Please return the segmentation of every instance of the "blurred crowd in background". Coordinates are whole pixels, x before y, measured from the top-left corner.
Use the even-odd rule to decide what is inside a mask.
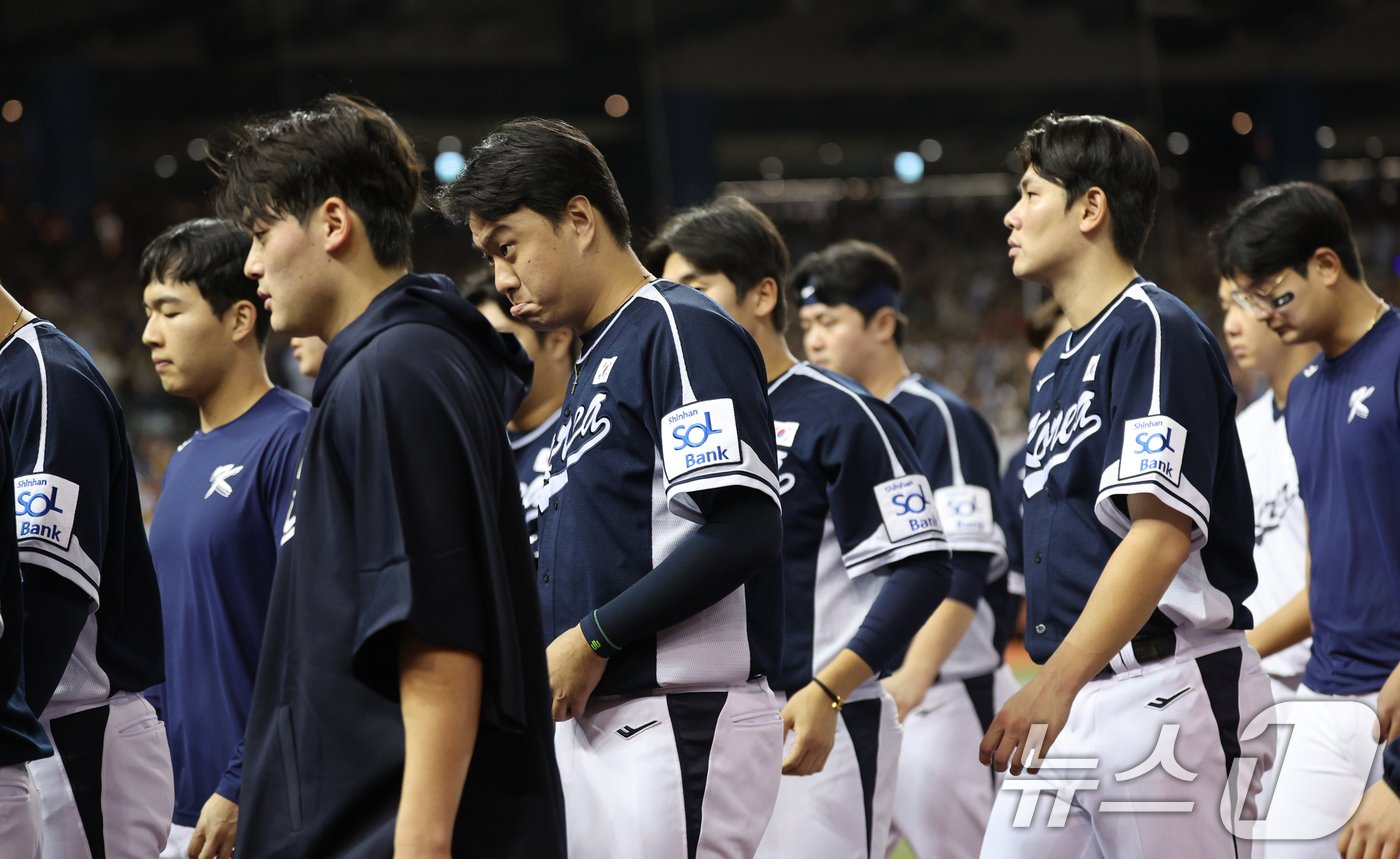
[[[1006,257],[1006,231],[1001,222],[1011,195],[945,198],[885,197],[878,194],[822,202],[754,199],[773,217],[789,243],[793,261],[838,239],[859,238],[885,246],[898,258],[906,272],[905,310],[911,322],[906,354],[912,367],[956,389],[989,418],[1008,452],[1024,438],[1026,385],[1024,319],[1044,297],[1041,288],[1013,279]],[[163,393],[141,340],[144,321],[136,264],[144,244],[170,224],[209,214],[212,204],[198,196],[150,194],[119,197],[96,205],[89,223],[73,223],[32,206],[0,205],[0,281],[33,311],[59,325],[88,350],[124,403],[146,504],[153,508],[165,464],[177,445],[197,427],[192,406]],[[1208,249],[1209,207],[1222,214],[1233,196],[1227,193],[1189,206],[1167,191],[1160,201],[1157,226],[1139,271],[1187,301],[1207,322],[1218,326],[1217,275]],[[1370,285],[1385,299],[1400,302],[1400,213],[1392,200],[1394,188],[1373,181],[1333,185],[1349,206]],[[416,223],[415,269],[446,272],[460,280],[482,266],[467,237],[424,208]],[[268,364],[274,380],[309,396],[312,384],[298,373],[283,337],[274,335],[268,345]],[[634,228],[639,244],[649,239],[654,224],[638,222]],[[1242,402],[1248,402],[1258,381],[1241,376]],[[801,347],[795,324],[788,336]]]

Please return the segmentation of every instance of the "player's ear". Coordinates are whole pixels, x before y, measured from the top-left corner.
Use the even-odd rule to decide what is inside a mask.
[[[1108,224],[1109,210],[1108,199],[1103,189],[1097,186],[1092,186],[1084,194],[1076,204],[1079,211],[1079,229],[1086,235],[1099,229]]]
[[[324,243],[325,252],[333,253],[346,246],[355,231],[351,210],[342,198],[334,196],[326,199],[316,211],[313,217],[314,232],[312,237],[321,239]]]
[[[225,312],[222,320],[227,327],[231,338],[236,343],[241,343],[247,338],[256,338],[257,309],[254,304],[247,300],[240,300],[232,304]]]
[[[891,307],[886,306],[878,309],[867,322],[867,326],[880,342],[894,342],[899,319],[897,312]]]
[[[599,214],[592,206],[589,200],[584,195],[576,195],[565,204],[562,225],[568,235],[576,240],[581,251],[587,249],[596,242],[599,227],[598,222]]]
[[[1334,250],[1329,247],[1320,247],[1315,251],[1308,264],[1309,276],[1315,272],[1321,284],[1328,288],[1334,287],[1340,279],[1343,271],[1339,257]]]
[[[771,277],[765,277],[749,289],[745,296],[745,302],[749,304],[751,311],[758,317],[771,317],[777,305],[779,288],[776,281]]]

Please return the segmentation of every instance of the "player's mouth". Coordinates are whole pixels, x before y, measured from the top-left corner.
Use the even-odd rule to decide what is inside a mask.
[[[173,362],[168,359],[159,358],[161,359],[153,359],[153,364],[157,374],[172,367],[173,367]]]
[[[1014,257],[1020,249],[1019,245],[1013,241],[1008,240],[1008,257]]]

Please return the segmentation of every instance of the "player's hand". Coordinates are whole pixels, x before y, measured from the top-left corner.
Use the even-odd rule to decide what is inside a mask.
[[[831,699],[812,682],[791,696],[780,713],[784,726],[784,739],[790,731],[796,734],[791,750],[781,767],[784,775],[811,775],[822,770],[834,746],[835,735],[839,713],[833,708]]]
[[[1352,859],[1394,859],[1400,855],[1400,798],[1387,782],[1381,781],[1371,786],[1364,795],[1357,811],[1342,830],[1338,843],[1339,855]]]
[[[991,765],[999,772],[1010,770],[1012,775],[1020,775],[1024,767],[1032,773],[1039,772],[1039,765],[1066,724],[1077,689],[1047,680],[1046,670],[1042,669],[1028,684],[1011,697],[996,716],[979,746],[979,758],[984,765]],[[1044,736],[1040,736],[1037,726],[1044,726]]]
[[[546,653],[552,696],[552,713],[555,721],[564,721],[584,714],[589,697],[601,679],[608,661],[594,653],[580,627],[577,625],[558,636],[548,647]]]
[[[233,856],[236,840],[239,806],[216,792],[205,803],[200,812],[186,855],[191,859],[229,859]]]
[[[1400,665],[1397,665],[1381,689],[1378,697],[1377,712],[1379,720],[1379,736],[1375,738],[1377,742],[1386,743],[1400,736]]]
[[[931,685],[905,665],[882,681],[885,691],[889,693],[896,704],[898,719],[902,724],[908,714],[923,701]]]

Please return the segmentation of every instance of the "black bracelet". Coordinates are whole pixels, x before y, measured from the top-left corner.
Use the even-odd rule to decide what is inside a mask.
[[[831,707],[833,710],[840,711],[844,705],[844,701],[842,697],[833,692],[830,688],[817,677],[813,676],[813,682],[831,699]]]

